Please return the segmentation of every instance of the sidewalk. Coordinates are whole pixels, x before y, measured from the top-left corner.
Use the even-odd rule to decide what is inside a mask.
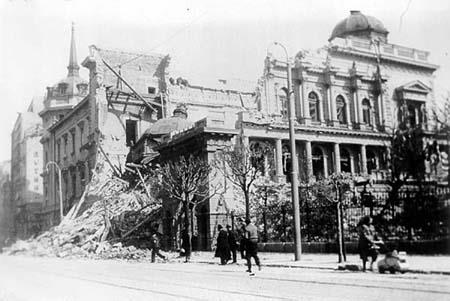
[[[294,255],[291,253],[274,253],[258,252],[263,268],[264,266],[271,267],[302,268],[335,270],[339,267],[337,254],[302,254],[300,261],[294,261]],[[407,255],[407,261],[409,265],[407,272],[412,273],[441,274],[446,275],[450,275],[450,255],[438,255],[432,256],[428,255]],[[219,264],[219,258],[214,258],[214,252],[194,252],[191,258],[191,262]],[[361,265],[361,261],[358,254],[348,254],[346,264],[355,265]],[[240,254],[238,254],[238,265],[245,265],[245,261],[240,258]],[[380,255],[379,259],[384,258],[384,255]]]

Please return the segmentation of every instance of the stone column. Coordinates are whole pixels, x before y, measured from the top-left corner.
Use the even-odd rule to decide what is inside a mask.
[[[308,179],[310,179],[311,178],[313,174],[312,157],[312,150],[311,141],[305,141],[306,160],[307,173],[306,174]]]
[[[383,98],[381,92],[380,92],[377,97],[378,112],[379,120],[379,126],[384,126],[384,114],[383,109],[384,111],[383,104]]]
[[[352,93],[353,103],[353,110],[354,114],[355,124],[358,124],[359,122],[359,112],[358,103],[359,99],[356,88]]]
[[[275,139],[275,143],[276,161],[276,175],[278,182],[281,182],[284,177],[283,170],[282,150],[282,141],[279,137],[278,139]]]
[[[340,151],[340,147],[339,143],[334,143],[334,151],[335,167],[334,169],[336,173],[340,173],[341,172],[341,168]]]
[[[415,122],[417,126],[420,125],[420,121],[419,117],[420,111],[418,107],[416,105],[415,110]]]
[[[426,105],[424,104],[421,105],[422,121],[422,129],[426,130],[428,129],[428,125],[427,114]]]
[[[242,142],[244,147],[247,148],[249,147],[249,137],[247,136],[243,136],[242,138]]]
[[[333,126],[337,126],[339,123],[339,121],[337,119],[337,115],[336,100],[332,92],[332,88],[330,84],[327,89],[328,98],[330,103],[330,119]]]
[[[350,164],[350,172],[353,174],[355,174],[355,158],[353,153],[351,152],[349,152]]]
[[[323,168],[324,178],[327,178],[328,176],[328,155],[325,153],[323,153]]]
[[[305,87],[304,83],[302,83],[300,91],[301,91],[301,95],[303,106],[303,113],[304,123],[306,124],[310,124],[311,119],[309,105],[308,95],[305,95]]]
[[[352,127],[351,117],[350,112],[350,102],[349,100],[345,100],[345,113],[346,117],[347,127],[351,129]]]
[[[295,102],[295,118],[296,120],[300,120],[301,119],[303,110],[302,109],[302,103],[300,93],[301,95],[300,85],[301,87],[301,81],[299,80],[294,80],[293,83],[293,95],[291,95],[291,96]]]
[[[319,119],[320,123],[324,123],[325,119],[324,121],[324,108],[323,103],[324,99],[323,97],[319,99]]]
[[[366,149],[366,145],[361,145],[361,173],[365,175],[367,174],[367,162]]]

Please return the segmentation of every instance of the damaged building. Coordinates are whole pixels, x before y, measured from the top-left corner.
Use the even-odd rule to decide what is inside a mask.
[[[127,162],[136,166],[154,161],[162,164],[187,154],[196,154],[211,163],[217,152],[226,147],[236,145],[237,138],[251,148],[263,148],[264,162],[273,162],[264,169],[265,175],[278,182],[289,182],[290,160],[287,102],[284,90],[287,64],[269,55],[264,62],[264,72],[258,84],[241,85],[237,88],[230,82],[221,81],[216,85],[199,85],[170,72],[170,57],[166,55],[133,53],[90,46],[90,54],[81,64],[90,71],[88,82],[78,79],[78,66],[75,53],[75,45],[72,39],[68,78],[49,90],[44,111],[44,166],[49,162],[56,162],[62,171],[61,188],[65,213],[80,198],[98,163],[107,164],[115,175],[122,175],[127,169]],[[355,11],[333,29],[328,46],[312,51],[300,51],[296,56],[292,72],[293,100],[295,104],[295,136],[301,181],[325,178],[333,173],[345,172],[364,175],[375,180],[389,177],[387,159],[391,133],[401,122],[424,130],[424,144],[436,145],[436,153],[441,159],[427,169],[427,179],[435,182],[448,193],[448,157],[449,143],[445,136],[435,136],[436,123],[431,113],[435,105],[434,74],[438,67],[428,61],[429,52],[388,43],[388,31],[379,20]],[[211,178],[210,186],[221,181],[226,189],[224,193],[214,196],[197,209],[193,226],[198,248],[210,249],[213,243],[217,224],[231,223],[230,213],[240,203],[233,191],[233,187],[222,177]],[[58,178],[56,169],[44,170],[44,218],[46,227],[56,224],[59,218]],[[180,229],[174,222],[177,218],[175,207],[171,200],[163,200],[162,212],[159,221],[170,246],[176,246]],[[376,189],[383,190],[385,186],[379,185]]]

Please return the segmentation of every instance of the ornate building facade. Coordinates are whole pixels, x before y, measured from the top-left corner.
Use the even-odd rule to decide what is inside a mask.
[[[443,158],[447,158],[449,141],[436,135],[436,121],[431,113],[436,105],[434,91],[434,74],[438,66],[428,61],[429,52],[389,43],[387,30],[379,20],[353,10],[349,17],[337,24],[332,32],[327,46],[313,51],[299,51],[293,60],[292,98],[295,103],[295,136],[301,181],[308,182],[327,177],[333,173],[345,172],[370,177],[375,180],[386,180],[390,174],[388,162],[392,133],[401,124],[411,127],[420,127],[423,131],[423,146],[435,144]],[[260,172],[276,181],[289,181],[291,155],[289,147],[288,108],[284,89],[287,81],[287,64],[269,55],[264,62],[264,72],[256,94],[252,99],[256,106],[244,106],[226,116],[226,110],[219,119],[204,118],[188,129],[175,131],[163,137],[156,148],[160,154],[160,163],[168,161],[187,153],[194,153],[210,162],[214,161],[215,153],[240,141],[254,149],[261,148],[265,167]],[[194,233],[200,241],[199,248],[209,248],[214,244],[215,226],[219,223],[231,223],[230,214],[237,204],[232,185],[219,177],[211,177],[211,186],[221,181],[227,189],[226,193],[211,199],[196,213],[197,219],[194,223]],[[427,179],[443,183],[448,182],[448,160],[445,160],[447,173],[440,176],[427,167]],[[168,200],[165,209],[166,222],[173,218],[174,208]],[[168,221],[164,228],[169,237],[175,231]],[[386,185],[374,185],[372,189],[386,192]],[[193,97],[190,101],[195,102],[199,97]]]
[[[432,112],[435,106],[434,83],[434,73],[438,67],[428,61],[429,52],[393,44],[388,41],[388,31],[380,21],[373,17],[367,16],[358,11],[352,11],[349,17],[337,24],[331,34],[328,45],[313,51],[299,51],[294,59],[292,86],[295,105],[296,128],[295,133],[302,179],[325,178],[333,172],[347,172],[355,174],[371,174],[375,177],[385,177],[387,159],[391,135],[402,121],[411,126],[419,126],[425,131],[424,142],[431,141],[436,125]],[[287,174],[286,163],[290,156],[288,147],[287,112],[286,94],[281,89],[286,86],[286,63],[270,56],[265,59],[264,73],[261,82],[261,101],[260,105],[264,118],[257,120],[248,114],[243,120],[243,133],[250,141],[261,140],[275,148],[276,176],[281,177]],[[440,140],[441,151],[446,152],[446,141]]]

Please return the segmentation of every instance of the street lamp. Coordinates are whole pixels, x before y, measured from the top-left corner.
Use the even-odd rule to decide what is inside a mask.
[[[293,92],[291,88],[292,79],[291,78],[291,67],[288,54],[286,47],[281,44],[277,42],[274,42],[273,45],[280,46],[284,51],[286,56],[287,72],[287,86],[283,89],[286,94],[286,100],[288,103],[289,129],[290,144],[291,160],[291,183],[293,208],[294,214],[295,246],[295,259],[296,261],[300,260],[301,250],[301,242],[300,219],[299,192],[298,188],[299,184],[298,175],[298,159],[296,153],[296,145],[294,123],[295,125],[295,108],[294,101],[291,101],[291,95]]]
[[[61,175],[61,170],[57,163],[53,161],[49,161],[46,165],[46,169],[47,173],[49,169],[49,165],[51,165],[51,164],[56,167],[58,171],[59,189],[60,211],[60,220],[62,221],[64,216],[63,213],[63,203],[62,194]]]

